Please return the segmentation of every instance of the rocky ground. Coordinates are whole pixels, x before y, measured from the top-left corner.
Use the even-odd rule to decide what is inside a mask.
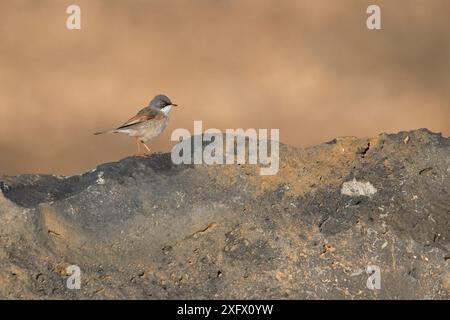
[[[222,299],[226,298],[339,299],[450,299],[450,139],[424,129],[396,134],[382,134],[372,139],[340,138],[308,149],[280,146],[280,172],[273,176],[260,176],[258,167],[253,165],[173,165],[169,154],[127,158],[118,162],[100,165],[95,170],[76,176],[24,175],[0,178],[0,298],[38,298],[100,299],[109,298],[146,299],[179,298]],[[66,288],[68,265],[78,265],[81,271],[81,287],[78,291]],[[369,275],[365,270],[372,265],[380,267],[381,289],[369,290],[366,285]]]

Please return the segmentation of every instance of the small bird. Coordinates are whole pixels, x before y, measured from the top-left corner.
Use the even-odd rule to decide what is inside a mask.
[[[172,103],[168,97],[164,95],[156,95],[150,102],[148,106],[142,109],[133,117],[116,129],[103,131],[94,133],[94,135],[97,135],[105,133],[123,133],[136,138],[136,142],[139,155],[140,153],[140,142],[144,145],[148,152],[150,152],[150,148],[144,143],[149,140],[159,136],[166,127],[167,127],[169,119],[169,114],[172,108],[177,106],[177,104]]]

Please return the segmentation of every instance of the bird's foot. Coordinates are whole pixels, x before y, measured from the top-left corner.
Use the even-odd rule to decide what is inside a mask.
[[[150,156],[151,155],[150,153],[142,152],[140,153],[139,154],[138,152],[137,157],[145,158]]]
[[[142,152],[141,152],[136,155],[139,157],[146,158],[152,156],[153,154],[154,153],[149,151],[145,152],[146,151]]]

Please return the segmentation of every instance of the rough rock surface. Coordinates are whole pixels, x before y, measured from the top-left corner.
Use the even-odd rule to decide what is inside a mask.
[[[219,299],[224,298],[319,298],[370,299],[411,298],[450,299],[450,139],[424,129],[396,134],[383,134],[371,139],[341,138],[310,148],[280,147],[280,172],[273,176],[259,176],[259,167],[250,165],[173,165],[169,154],[154,155],[147,158],[131,157],[118,162],[100,165],[93,171],[70,177],[28,175],[0,177],[0,298],[142,298],[146,299],[173,298]],[[81,268],[81,290],[66,289],[67,270],[70,264]],[[366,286],[368,265],[379,266],[381,274],[381,290],[369,290]]]

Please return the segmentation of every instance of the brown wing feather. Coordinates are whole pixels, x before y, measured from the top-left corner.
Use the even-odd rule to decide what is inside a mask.
[[[147,121],[153,118],[152,116],[148,115],[136,115],[117,128],[117,129],[121,129],[126,127]]]
[[[125,128],[130,126],[133,125],[147,121],[158,118],[159,116],[159,112],[155,112],[154,110],[146,108],[140,110],[137,114],[128,120],[115,130]]]

